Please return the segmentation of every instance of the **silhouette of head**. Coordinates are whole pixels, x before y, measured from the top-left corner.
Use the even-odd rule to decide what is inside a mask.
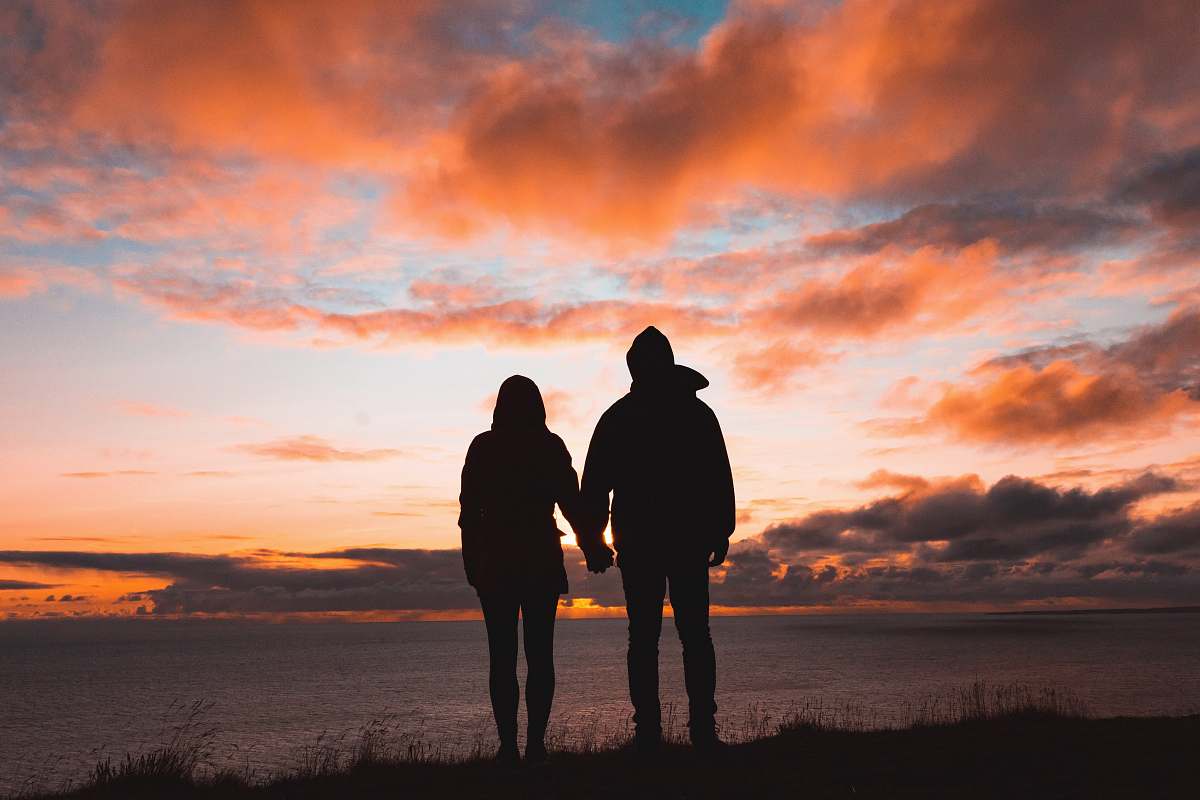
[[[672,346],[666,336],[654,326],[649,326],[636,336],[626,355],[627,366],[635,384],[646,387],[680,389],[693,392],[708,386],[709,382],[704,376],[689,367],[675,364]]]
[[[537,385],[529,378],[519,375],[513,375],[505,380],[500,386],[493,415],[492,430],[533,430],[544,428],[546,423],[546,412],[544,402]]]
[[[626,355],[627,366],[634,381],[641,383],[659,383],[665,381],[674,370],[674,354],[670,343],[666,336],[653,326],[648,326],[634,340]]]

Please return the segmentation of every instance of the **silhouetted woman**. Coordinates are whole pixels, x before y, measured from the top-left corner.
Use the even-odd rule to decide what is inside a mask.
[[[518,615],[523,619],[525,656],[527,664],[526,701],[528,719],[526,761],[537,762],[545,759],[544,736],[554,693],[553,632],[559,595],[568,591],[559,531],[553,514],[556,502],[574,527],[578,502],[578,479],[563,441],[546,427],[545,407],[536,383],[518,374],[505,380],[499,389],[491,429],[478,435],[470,445],[462,474],[459,523],[462,533],[462,553],[468,579],[479,595],[487,630],[490,660],[489,689],[501,747],[496,759],[509,764],[518,763],[517,732],[519,689],[517,678]]]

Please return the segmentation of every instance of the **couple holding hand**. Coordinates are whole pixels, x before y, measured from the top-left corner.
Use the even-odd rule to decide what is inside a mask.
[[[536,383],[522,376],[511,376],[499,388],[491,429],[472,440],[462,474],[459,523],[467,578],[479,595],[487,630],[490,657],[489,690],[500,742],[499,761],[515,765],[521,760],[516,737],[519,688],[517,677],[518,619],[522,620],[527,665],[526,700],[528,716],[526,762],[545,760],[544,736],[554,693],[553,633],[558,598],[569,590],[554,508],[557,503],[573,529],[591,572],[602,573],[614,564],[614,554],[602,537],[611,511],[612,533],[629,622],[628,672],[635,727],[634,747],[646,755],[657,750],[662,736],[658,684],[658,649],[665,597],[669,596],[683,652],[691,740],[698,749],[721,748],[715,725],[715,655],[709,629],[708,568],[723,563],[735,525],[734,489],[727,452],[715,413],[695,395],[709,383],[696,371],[675,363],[670,341],[652,326],[636,337],[625,358],[633,381],[629,392],[602,414],[590,442],[581,487],[563,440],[547,429],[544,405]]]

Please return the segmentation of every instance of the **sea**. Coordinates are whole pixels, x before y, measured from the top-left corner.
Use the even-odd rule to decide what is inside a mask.
[[[97,761],[146,751],[177,737],[204,736],[208,766],[259,778],[294,768],[321,747],[350,746],[363,729],[379,730],[437,752],[463,752],[495,746],[487,694],[485,631],[481,621],[371,623],[92,619],[72,621],[0,623],[0,796],[84,780]],[[1200,612],[1003,615],[971,614],[862,614],[720,617],[711,622],[717,652],[719,717],[724,731],[764,730],[799,709],[823,709],[874,725],[902,724],[922,704],[980,682],[992,687],[1016,684],[1071,695],[1096,716],[1200,714]],[[552,724],[561,742],[622,735],[630,726],[625,667],[625,622],[618,619],[560,619],[556,631],[557,690]],[[685,724],[686,705],[678,641],[668,619],[661,649],[661,694],[672,720]]]

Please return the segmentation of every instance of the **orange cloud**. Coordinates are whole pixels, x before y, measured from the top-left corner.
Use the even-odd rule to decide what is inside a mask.
[[[756,313],[755,320],[767,329],[793,328],[810,330],[827,336],[865,338],[877,335],[891,328],[901,327],[938,329],[961,321],[1002,300],[1006,281],[993,269],[998,250],[993,241],[985,240],[949,257],[934,247],[923,248],[894,262],[887,254],[866,259],[836,280],[811,280],[793,290],[777,294],[772,302]]]
[[[94,9],[47,2],[0,20],[14,42],[39,41],[6,56],[10,73],[27,76],[10,112],[38,138],[97,140],[154,153],[244,156],[328,167],[366,169],[392,180],[405,221],[459,235],[500,222],[549,230],[653,238],[710,214],[714,203],[740,199],[750,187],[798,196],[956,195],[1022,189],[1073,192],[1094,190],[1125,160],[1146,156],[1148,146],[1170,150],[1196,143],[1194,9],[1187,0],[1108,0],[1099,5],[1010,0],[931,5],[914,0],[850,0],[821,9],[783,4],[737,6],[691,50],[652,40],[615,44],[532,7],[469,2],[351,0],[334,5],[308,0],[280,5],[241,0],[194,4],[128,0]]]
[[[778,341],[762,349],[740,352],[734,359],[734,373],[742,386],[755,390],[770,392],[781,390],[789,383],[798,371],[828,361],[831,356],[818,350],[785,341]]]
[[[43,289],[44,285],[39,275],[28,269],[9,269],[0,270],[0,297],[7,298],[14,298],[25,297]]]
[[[1104,348],[1088,341],[1042,347],[990,360],[975,370],[977,382],[966,385],[948,385],[921,418],[869,423],[877,433],[907,435],[943,430],[963,440],[1008,444],[1075,443],[1093,438],[1164,435],[1178,418],[1200,412],[1200,310],[1181,308],[1160,325],[1143,327],[1128,338]]]
[[[80,90],[72,106],[72,118],[82,129],[103,131],[119,140],[165,144],[173,149],[275,156],[317,163],[395,164],[405,149],[403,136],[430,107],[429,79],[453,77],[436,58],[437,48],[448,41],[438,35],[438,3],[418,2],[401,4],[356,0],[331,5],[310,0],[280,5],[241,0],[192,5],[133,0],[117,5],[110,16],[79,26],[97,39],[94,71],[80,77]],[[457,61],[448,53],[443,60],[452,65]],[[409,58],[388,57],[401,52]]]
[[[774,362],[753,350],[741,351],[734,366],[748,385],[763,387],[787,383],[787,373],[823,360],[816,347],[778,344],[781,336],[803,332],[824,342],[945,330],[1006,301],[1019,273],[997,270],[998,247],[986,239],[956,252],[927,246],[909,254],[892,249],[853,261],[845,272],[831,277],[794,278],[795,258],[782,254],[762,265],[734,254],[733,262],[742,264],[740,285],[733,273],[725,278],[721,302],[701,304],[679,295],[667,301],[640,298],[566,301],[538,298],[493,300],[497,292],[492,287],[416,281],[409,292],[426,305],[353,312],[327,310],[315,304],[328,299],[293,280],[147,268],[121,271],[113,280],[117,290],[161,308],[176,319],[224,323],[262,332],[321,331],[351,341],[370,340],[395,347],[424,342],[482,342],[522,346],[585,341],[611,341],[655,324],[682,338],[752,333],[774,343]],[[334,300],[344,300],[336,287],[329,288]],[[826,264],[827,273],[842,268],[839,264]],[[631,281],[641,271],[622,273]]]
[[[347,449],[339,449],[320,437],[307,435],[263,443],[237,445],[235,450],[257,456],[282,460],[325,462],[341,461],[346,462],[362,462],[383,460],[397,457],[402,454],[399,450],[382,448],[361,450]]]
[[[550,303],[539,300],[510,300],[491,304],[410,309],[399,308],[357,313],[330,312],[290,299],[281,288],[263,287],[251,279],[212,281],[181,273],[143,270],[115,280],[117,288],[162,308],[177,319],[227,323],[257,331],[295,331],[308,327],[358,340],[377,338],[387,344],[404,345],[420,342],[488,341],[503,344],[531,345],[540,343],[597,340],[636,332],[650,324],[665,325],[681,337],[715,333],[729,326],[728,313],[665,303],[614,300]]]
[[[744,387],[766,392],[784,391],[799,372],[840,357],[827,346],[837,341],[906,337],[932,331],[943,333],[986,312],[1001,310],[1022,286],[1023,269],[998,267],[999,247],[986,239],[954,252],[926,246],[911,253],[892,248],[848,262],[824,262],[815,278],[799,272],[803,254],[781,251],[757,261],[755,249],[706,262],[692,262],[695,271],[717,270],[710,279],[723,290],[707,304],[671,291],[668,301],[640,298],[568,301],[541,298],[492,300],[498,291],[491,286],[417,280],[408,291],[421,305],[361,311],[331,311],[317,305],[341,299],[335,286],[332,301],[294,280],[213,272],[197,274],[155,268],[124,270],[114,280],[119,292],[137,297],[179,319],[221,323],[268,333],[320,332],[326,346],[362,342],[402,348],[422,343],[486,342],[502,346],[542,346],[594,341],[616,342],[653,323],[677,338],[724,338],[735,376]],[[633,284],[648,276],[637,267],[616,273]],[[992,328],[1004,323],[1002,318],[992,319]]]
[[[902,474],[881,469],[873,472],[866,478],[853,484],[858,488],[863,489],[888,488],[896,488],[908,493],[923,491],[931,487],[931,481],[920,476]]]
[[[411,186],[402,207],[451,234],[462,235],[499,219],[523,227],[572,230],[608,236],[656,237],[693,219],[704,206],[738,196],[746,185],[788,193],[845,196],[897,193],[1000,191],[1020,186],[1094,188],[1115,163],[1142,150],[1145,140],[1131,120],[1153,127],[1164,142],[1182,141],[1196,117],[1177,112],[1197,91],[1182,75],[1200,63],[1189,34],[1195,15],[1186,2],[1113,3],[1110,8],[1002,0],[933,6],[911,0],[852,0],[795,20],[782,8],[731,15],[693,53],[653,47],[629,49],[562,47],[496,69],[460,109],[450,129],[436,144],[434,164]],[[1095,85],[1109,86],[1105,99],[1096,99]]]
[[[1169,430],[1169,423],[1181,413],[1196,410],[1196,405],[1183,390],[1160,392],[1142,383],[1131,368],[1098,375],[1086,374],[1070,362],[1058,361],[1038,370],[1024,365],[1000,372],[988,383],[978,388],[950,387],[912,430],[947,429],[962,439],[999,443],[1033,442],[1072,443],[1099,436],[1156,433],[1161,434]]]

